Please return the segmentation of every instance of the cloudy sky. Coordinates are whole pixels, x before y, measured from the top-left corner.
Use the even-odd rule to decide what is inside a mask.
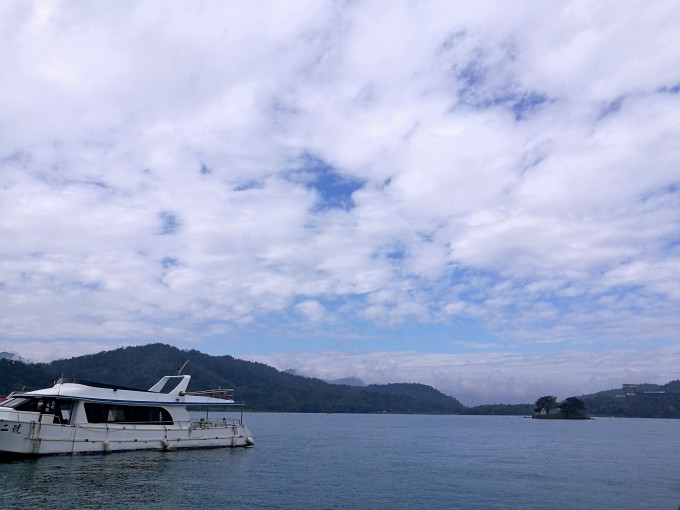
[[[354,376],[369,382],[423,382],[460,398],[464,403],[527,402],[549,392],[561,398],[637,382],[665,383],[680,376],[680,10],[676,1],[601,2],[297,1],[287,2],[23,1],[0,3],[0,348],[37,362],[158,341],[217,355],[228,354],[323,378]]]

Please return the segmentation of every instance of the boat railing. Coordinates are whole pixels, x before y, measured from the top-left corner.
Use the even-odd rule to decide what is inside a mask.
[[[197,419],[191,420],[191,429],[203,429],[222,428],[235,427],[243,422],[239,419],[235,418],[231,418],[209,419],[201,418]]]
[[[226,400],[231,400],[233,395],[234,389],[223,389],[219,388],[217,389],[200,391],[184,392],[180,393],[180,395],[198,396],[216,398]]]

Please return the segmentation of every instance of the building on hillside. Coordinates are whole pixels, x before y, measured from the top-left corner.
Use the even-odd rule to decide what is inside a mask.
[[[637,394],[638,389],[639,385],[637,384],[622,384],[624,395],[628,396],[629,395],[633,395]]]

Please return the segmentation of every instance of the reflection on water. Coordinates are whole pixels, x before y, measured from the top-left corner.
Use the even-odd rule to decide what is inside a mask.
[[[224,482],[227,473],[239,465],[238,457],[248,449],[226,449],[209,450],[124,452],[107,455],[69,456],[57,456],[23,460],[0,464],[0,484],[4,489],[0,494],[0,508],[72,508],[172,508],[176,506],[192,506],[203,499],[207,503],[214,500],[216,494],[220,494],[219,484]],[[203,494],[216,486],[218,490],[206,498]],[[181,504],[176,500],[177,496],[191,498]]]
[[[166,479],[176,467],[165,455],[144,453],[140,454],[124,454],[88,456],[61,456],[22,461],[13,463],[15,477],[12,481],[23,502],[32,506],[43,508],[50,508],[67,498],[70,508],[99,508],[107,502],[112,503],[111,496],[123,490],[127,504],[138,505],[162,500],[162,483],[149,483],[153,477],[158,482]],[[120,497],[114,496],[114,502]]]

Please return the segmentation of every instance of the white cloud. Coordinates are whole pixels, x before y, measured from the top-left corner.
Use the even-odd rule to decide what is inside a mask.
[[[262,328],[303,331],[311,350],[330,348],[325,338],[364,338],[400,326],[413,332],[432,323],[450,328],[452,337],[516,343],[530,350],[537,341],[571,345],[597,343],[605,350],[632,343],[677,340],[680,278],[678,163],[680,159],[680,14],[672,1],[609,7],[585,3],[508,5],[496,1],[466,6],[447,3],[262,3],[255,7],[204,2],[172,6],[151,2],[80,5],[28,2],[1,5],[0,157],[0,345],[30,341],[122,344],[146,338],[205,343],[220,339],[256,337]],[[346,209],[324,207],[321,178],[303,164],[307,157],[359,185]],[[262,339],[259,353],[272,347]]]
[[[352,353],[346,352],[295,353],[269,355],[253,355],[253,359],[269,364],[280,370],[293,368],[301,375],[330,380],[347,377],[358,377],[368,384],[378,384],[396,382],[418,382],[434,386],[470,405],[485,403],[532,403],[541,395],[552,394],[561,399],[619,387],[624,383],[652,383],[663,384],[677,377],[676,360],[680,352],[675,346],[651,350],[621,349],[605,353],[569,351],[553,352],[501,352],[494,348],[491,352],[473,352],[454,354],[444,354],[420,352],[393,352]]]
[[[318,301],[310,300],[305,301],[300,303],[295,306],[295,307],[300,314],[301,314],[311,322],[314,323],[318,323],[324,319],[326,315],[324,307]]]

